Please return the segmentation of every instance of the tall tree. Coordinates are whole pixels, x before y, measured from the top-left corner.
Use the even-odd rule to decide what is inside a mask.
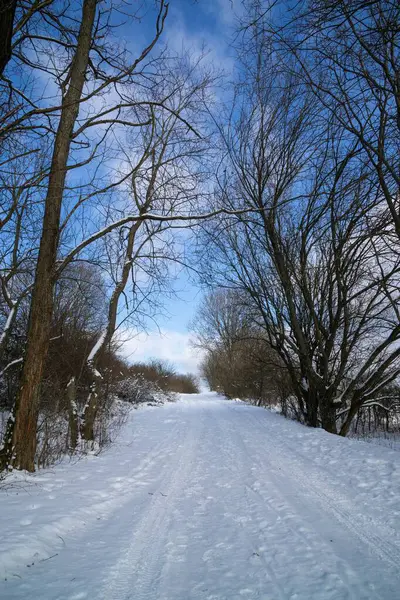
[[[386,205],[398,236],[400,237],[400,173],[398,157],[400,146],[400,7],[397,0],[348,1],[344,0],[302,0],[293,6],[285,2],[256,1],[250,0],[248,4],[252,11],[252,19],[244,19],[243,27],[251,27],[254,21],[261,20],[263,25],[261,34],[273,50],[280,69],[289,72],[296,70],[299,85],[312,93],[325,119],[332,119],[346,131],[348,139],[356,140],[373,175],[376,187]]]
[[[12,47],[12,37],[17,0],[1,0],[0,9],[0,75],[2,74],[7,64],[11,57]]]
[[[398,252],[383,251],[386,235],[393,239],[394,227],[382,208],[382,201],[358,140],[348,139],[345,128],[320,113],[299,84],[297,72],[287,74],[276,60],[264,31],[262,20],[256,20],[247,33],[243,83],[236,98],[228,124],[219,126],[225,155],[219,174],[214,206],[226,206],[232,210],[246,207],[249,211],[233,217],[223,216],[211,225],[205,225],[203,242],[208,251],[201,258],[202,269],[208,264],[204,279],[237,290],[241,298],[247,297],[250,313],[286,366],[305,423],[315,427],[321,422],[329,432],[346,434],[352,419],[359,408],[398,376],[400,372],[398,279],[400,263]]]
[[[48,349],[53,308],[54,277],[60,229],[60,217],[69,153],[73,131],[78,114],[88,64],[97,4],[97,0],[84,0],[80,27],[75,54],[70,67],[68,88],[62,102],[60,118],[55,141],[46,197],[42,231],[34,285],[33,289],[27,340],[27,345],[19,392],[16,400],[12,428],[8,433],[4,450],[4,457],[16,468],[33,471],[36,447],[36,426],[39,407],[39,397],[44,363]]]
[[[162,90],[155,91],[155,99],[161,95],[168,95],[169,87],[174,112],[157,114],[153,111],[150,126],[141,129],[134,144],[142,149],[142,154],[133,167],[127,202],[128,213],[134,210],[139,217],[119,231],[114,252],[110,249],[110,240],[107,240],[110,258],[110,272],[113,282],[109,298],[107,324],[88,355],[87,365],[92,374],[92,385],[84,410],[81,434],[86,441],[94,440],[94,422],[101,399],[101,388],[102,376],[97,367],[98,361],[111,343],[121,320],[125,323],[129,318],[136,327],[140,326],[140,315],[147,310],[150,317],[160,290],[168,293],[169,271],[184,261],[180,248],[181,240],[173,219],[191,208],[200,204],[205,176],[204,166],[208,145],[207,136],[199,137],[193,128],[202,126],[201,107],[214,78],[207,72],[197,74],[198,60],[193,63],[185,56],[170,69]],[[184,219],[181,227],[188,230],[191,226],[189,215],[186,223]],[[192,125],[191,129],[182,121],[183,115]],[[127,294],[127,287],[132,280],[132,291]],[[121,316],[121,298],[125,298]]]
[[[101,144],[106,144],[108,134],[113,126],[135,127],[148,122],[147,114],[137,114],[144,102],[139,100],[135,92],[122,97],[121,86],[132,85],[137,67],[148,56],[162,33],[169,6],[162,0],[158,3],[155,34],[149,45],[144,48],[138,58],[132,59],[118,47],[102,48],[104,31],[112,30],[107,12],[101,18],[97,0],[84,0],[75,41],[73,32],[64,33],[60,20],[55,20],[58,38],[45,38],[47,43],[58,45],[72,53],[67,68],[64,56],[57,65],[61,65],[58,79],[61,101],[57,106],[39,107],[12,114],[3,129],[3,136],[29,132],[55,131],[44,203],[42,229],[32,296],[26,348],[20,388],[13,413],[8,424],[2,456],[3,467],[8,463],[18,468],[33,470],[36,444],[36,427],[43,367],[48,349],[53,306],[54,286],[59,272],[56,268],[61,236],[65,236],[66,226],[84,203],[124,182],[129,175],[125,173],[118,182],[114,180],[104,184],[104,177],[98,175],[99,163],[94,168],[94,179],[86,184],[86,189],[79,187],[79,196],[75,203],[63,205],[67,175],[70,170],[85,167],[99,158]],[[94,116],[91,103],[109,94],[112,86],[118,95]],[[71,165],[71,148],[74,143],[76,158]],[[48,72],[48,67],[38,61],[37,68]],[[64,34],[71,35],[71,44],[65,45]],[[121,115],[121,110],[131,114],[125,120]],[[31,61],[22,55],[23,64]],[[88,148],[87,157],[82,154]],[[76,196],[77,188],[72,186]]]

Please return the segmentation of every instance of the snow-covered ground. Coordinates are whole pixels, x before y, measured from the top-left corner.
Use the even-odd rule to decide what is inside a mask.
[[[262,409],[222,399],[212,393],[182,397],[178,403],[133,412],[117,443],[104,454],[10,481],[8,489],[0,491],[0,599],[92,600],[290,600],[398,600],[400,596],[400,453],[366,443],[338,438],[319,430],[311,430]]]

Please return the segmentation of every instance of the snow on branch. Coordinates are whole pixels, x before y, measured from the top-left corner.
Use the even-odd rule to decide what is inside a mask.
[[[105,329],[101,334],[97,340],[90,353],[88,357],[87,361],[89,364],[93,362],[97,354],[101,348],[103,344],[107,334],[107,330]]]
[[[19,358],[14,360],[7,364],[5,368],[0,372],[0,377],[1,377],[13,366],[22,362],[23,360],[23,358],[21,357]]]
[[[1,346],[12,324],[17,307],[16,308],[16,303],[13,303],[13,305],[9,313],[3,330],[0,336],[0,346]]]

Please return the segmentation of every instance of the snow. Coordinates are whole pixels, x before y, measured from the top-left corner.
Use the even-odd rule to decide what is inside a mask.
[[[0,377],[2,377],[8,369],[9,369],[13,366],[22,362],[23,360],[23,358],[21,356],[20,358],[12,360],[12,361],[8,363],[0,373]],[[1,342],[0,340],[0,344],[1,346]]]
[[[303,389],[303,390],[307,391],[309,390],[309,386],[307,380],[303,377],[301,381],[301,386]]]
[[[271,412],[239,402],[229,402],[211,393],[182,397],[175,403],[133,411],[117,442],[106,452],[31,475],[14,474],[6,480],[7,486],[0,493],[0,599],[76,600],[80,599],[117,600],[346,600],[398,600],[400,585],[400,469],[398,452],[371,444],[340,438],[319,430],[311,430]]]
[[[91,351],[88,357],[87,361],[90,365],[93,361],[103,344],[107,334],[107,330],[106,329],[101,332],[101,333]],[[96,373],[96,377],[98,372],[95,369]]]
[[[3,331],[0,336],[0,345],[2,344],[8,331],[10,328],[13,321],[16,310],[16,305],[13,301],[12,303],[12,307],[8,315]]]

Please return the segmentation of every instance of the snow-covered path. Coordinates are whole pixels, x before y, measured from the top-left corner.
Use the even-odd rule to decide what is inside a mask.
[[[105,454],[34,475],[23,487],[0,492],[0,599],[81,600],[85,599],[108,600],[290,600],[398,600],[400,596],[400,481],[399,454],[390,450],[313,431],[262,409],[224,400],[212,394],[184,397],[177,403],[158,408],[135,411],[118,442]]]

